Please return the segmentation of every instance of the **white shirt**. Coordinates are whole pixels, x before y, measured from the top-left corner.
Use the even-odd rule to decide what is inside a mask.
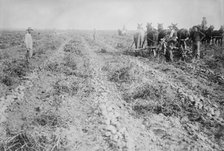
[[[176,35],[174,35],[176,31],[173,29],[172,29],[170,34],[169,37],[169,38],[173,38],[176,40],[177,39]],[[176,37],[174,37],[174,36],[175,36]]]
[[[175,31],[176,30],[172,29],[170,34],[169,37],[170,38],[172,38],[175,32]]]
[[[32,37],[30,33],[26,33],[25,38],[25,44],[27,49],[33,49],[33,42]]]

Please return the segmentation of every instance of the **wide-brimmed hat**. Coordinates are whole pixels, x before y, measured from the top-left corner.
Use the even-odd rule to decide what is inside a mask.
[[[200,27],[196,25],[197,26],[193,26],[193,29],[198,28],[196,29],[200,30]]]
[[[33,30],[30,26],[29,28],[28,26],[27,31],[33,31]]]

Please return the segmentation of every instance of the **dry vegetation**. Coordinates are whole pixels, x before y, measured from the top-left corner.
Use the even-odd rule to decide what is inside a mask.
[[[197,144],[190,150],[218,150],[223,148],[224,138],[223,102],[224,100],[224,72],[223,55],[211,57],[205,55],[203,60],[193,63],[181,62],[167,63],[163,63],[161,64],[150,56],[142,54],[143,53],[124,50],[126,56],[112,57],[104,68],[108,73],[108,79],[116,84],[118,89],[122,92],[123,99],[127,102],[135,113],[137,117],[143,119],[148,118],[149,122],[152,120],[152,115],[156,114],[165,116],[169,119],[177,118],[180,122],[181,125],[189,135],[190,138]],[[204,53],[211,56],[212,49],[217,49],[217,47],[206,48]],[[105,42],[115,48],[116,48],[116,44],[112,44],[106,41],[118,41],[108,37]],[[170,141],[169,138],[163,138],[162,138],[164,142]],[[164,133],[170,133],[167,128]],[[194,145],[189,142],[189,146]],[[137,58],[134,56],[139,56],[143,56]],[[183,148],[180,150],[184,150],[187,148]],[[198,144],[203,144],[203,147]],[[181,143],[179,149],[181,148]]]
[[[132,35],[119,36],[112,32],[100,31],[94,42],[88,32],[62,32],[58,34],[52,31],[39,31],[34,33],[34,56],[28,65],[24,58],[25,50],[22,42],[23,32],[4,31],[1,38],[0,59],[0,111],[0,150],[7,151],[19,151],[94,150],[206,150],[222,150],[224,146],[224,106],[224,55],[211,56],[215,51],[223,49],[216,47],[209,47],[203,48],[203,59],[196,62],[186,62],[180,61],[171,63],[161,62],[153,58],[149,52],[134,52],[128,49],[132,42]],[[115,99],[117,95],[120,99]]]

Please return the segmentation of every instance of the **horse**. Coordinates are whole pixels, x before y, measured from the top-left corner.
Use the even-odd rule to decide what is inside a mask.
[[[211,24],[210,27],[206,30],[205,35],[205,40],[207,44],[211,44],[210,43],[212,39],[212,35],[214,28],[213,24],[212,26]]]
[[[224,25],[222,26],[221,26],[219,30],[214,30],[212,33],[212,38],[215,44],[222,46],[222,42],[224,34]]]
[[[152,26],[152,23],[147,23],[147,27],[146,25],[147,31],[147,46],[155,46],[157,44],[158,34],[156,30],[156,28],[155,30]]]
[[[206,29],[204,27],[203,29],[201,25],[199,26],[198,26],[200,31],[204,34],[204,38],[202,38],[201,42],[204,44],[210,44],[210,43],[212,39],[212,33],[214,29],[214,26],[212,25],[210,25],[210,27]]]
[[[144,48],[143,47],[145,40],[145,33],[143,29],[142,24],[138,24],[137,28],[137,32],[134,34],[134,39],[135,47],[136,49],[140,48]]]
[[[158,43],[164,38],[168,35],[169,31],[163,28],[163,24],[158,24],[158,37],[157,41]]]
[[[147,27],[146,25],[147,31],[146,37],[147,41],[147,46],[150,47],[158,45],[157,44],[158,34],[156,30],[156,28],[155,30],[152,26],[152,23],[147,23]],[[156,52],[154,48],[153,50],[154,58],[156,56]]]
[[[173,24],[173,22],[170,27],[169,25],[169,29],[163,29],[163,24],[158,24],[158,42],[162,47],[163,49],[164,47],[164,54],[167,61],[171,61],[172,63],[173,59],[173,50],[176,44],[177,33],[178,27],[177,29],[177,24]],[[163,46],[161,45],[165,45],[164,44],[168,46]]]
[[[190,32],[186,29],[183,28],[177,31],[177,35],[178,39],[177,38],[178,44],[181,44],[181,41],[185,39],[188,39],[190,36]]]
[[[186,29],[183,28],[177,31],[177,35],[178,39],[177,38],[179,50],[178,53],[178,57],[179,55],[182,60],[185,60],[187,53],[187,41],[189,40],[190,36],[190,32]]]

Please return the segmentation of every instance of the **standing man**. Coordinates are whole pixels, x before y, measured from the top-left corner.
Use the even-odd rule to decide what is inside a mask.
[[[207,21],[206,17],[203,17],[202,20],[201,26],[203,30],[206,30],[207,26]]]
[[[191,38],[193,42],[193,57],[197,59],[200,59],[200,47],[201,41],[205,36],[206,35],[201,32],[200,31],[199,27],[195,26],[194,25],[193,30],[191,34]]]
[[[28,62],[31,57],[32,57],[33,53],[33,42],[32,38],[31,33],[33,30],[33,28],[32,30],[30,26],[26,31],[27,31],[25,37],[25,41],[26,51],[27,49],[26,58]]]

